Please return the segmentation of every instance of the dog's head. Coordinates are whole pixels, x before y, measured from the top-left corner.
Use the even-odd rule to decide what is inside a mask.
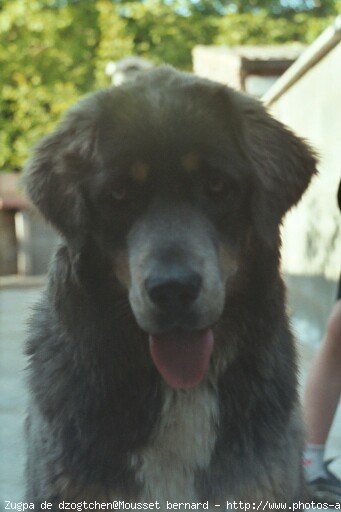
[[[89,239],[107,259],[117,281],[126,291],[137,323],[149,336],[153,360],[168,383],[175,387],[191,387],[200,381],[208,365],[213,345],[212,327],[220,318],[236,277],[245,270],[245,255],[254,234],[266,251],[278,250],[279,226],[285,212],[299,200],[315,170],[315,158],[304,143],[266,113],[260,103],[223,86],[166,68],[161,68],[142,75],[136,82],[93,94],[71,109],[56,131],[40,142],[26,170],[28,192],[33,202],[65,238],[71,253],[80,256]]]

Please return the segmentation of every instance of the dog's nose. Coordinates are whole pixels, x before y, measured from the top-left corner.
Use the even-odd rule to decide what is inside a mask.
[[[152,302],[163,309],[172,308],[178,309],[188,307],[198,297],[202,282],[201,276],[196,272],[183,272],[176,275],[168,276],[155,275],[148,278],[145,282],[145,286],[148,294]]]

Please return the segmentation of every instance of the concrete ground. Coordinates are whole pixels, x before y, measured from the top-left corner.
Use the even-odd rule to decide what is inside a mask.
[[[23,342],[25,338],[26,323],[30,310],[40,294],[40,289],[32,287],[11,287],[0,290],[0,432],[0,511],[4,504],[4,500],[19,502],[23,497],[24,442],[23,437],[23,425],[27,395],[25,382],[24,371],[26,363],[23,353]],[[341,455],[341,409],[340,406],[330,435],[327,450],[327,456]],[[315,348],[306,343],[299,345],[301,360],[301,382],[303,383]],[[341,457],[333,466],[334,471],[341,476]]]

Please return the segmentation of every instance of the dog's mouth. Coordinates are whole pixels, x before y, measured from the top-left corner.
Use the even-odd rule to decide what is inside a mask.
[[[199,330],[188,331],[178,328],[165,333],[149,336],[149,342],[152,359],[156,367],[168,385],[176,389],[189,389],[195,387],[203,378],[208,368],[214,343],[214,337],[212,329],[208,328]]]

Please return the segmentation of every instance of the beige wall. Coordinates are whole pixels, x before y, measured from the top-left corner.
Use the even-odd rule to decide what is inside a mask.
[[[193,70],[196,75],[216,81],[237,89],[242,89],[241,64],[241,57],[226,47],[222,46],[210,46],[198,45],[193,48],[192,52],[193,66]]]
[[[269,108],[276,117],[289,126],[299,135],[310,141],[320,155],[319,173],[304,196],[302,202],[287,215],[283,229],[283,267],[285,272],[292,274],[319,275],[335,281],[339,278],[341,263],[341,215],[337,205],[336,195],[341,173],[341,42],[317,64],[294,84]]]

